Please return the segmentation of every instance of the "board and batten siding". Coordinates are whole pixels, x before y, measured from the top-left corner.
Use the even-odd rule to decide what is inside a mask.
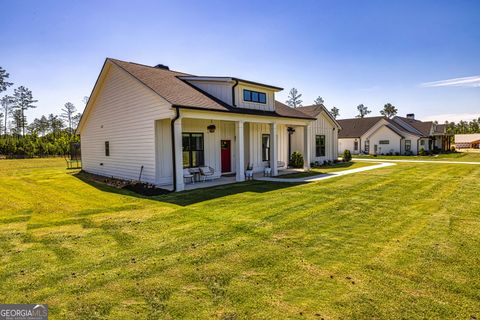
[[[88,115],[81,133],[82,161],[82,166],[85,171],[96,174],[126,179],[138,179],[141,167],[143,165],[142,181],[153,183],[157,181],[156,168],[155,121],[159,119],[172,118],[174,113],[167,102],[117,66],[111,65],[107,75],[102,84],[102,88],[90,107],[91,111]],[[110,156],[105,155],[105,141],[109,142]],[[171,150],[165,157],[171,157]]]
[[[271,134],[271,125],[268,123],[245,123],[245,134],[244,138],[245,142],[245,165],[252,164],[254,172],[263,172],[264,168],[269,166],[269,161],[262,161],[262,134]],[[283,161],[286,165],[288,162],[288,139],[287,126],[283,125],[277,125],[277,161]]]
[[[332,161],[338,158],[338,130],[333,122],[322,112],[317,117],[317,119],[310,124],[311,128],[310,147],[310,161],[313,162],[317,161],[321,163],[326,160]],[[298,126],[294,127],[295,131],[292,136],[292,153],[296,151],[304,155],[304,127]],[[319,157],[316,156],[316,135],[325,135],[325,156]]]
[[[200,89],[204,91],[226,103],[230,105],[232,102],[232,85],[234,85],[229,82],[215,81],[209,81],[189,80],[188,82]]]
[[[240,108],[244,108],[257,110],[268,111],[275,111],[274,103],[275,99],[274,95],[274,91],[263,87],[243,84],[244,83],[239,83],[235,88],[235,103],[236,107]],[[261,92],[266,94],[266,104],[251,102],[243,100],[243,89],[254,91]]]

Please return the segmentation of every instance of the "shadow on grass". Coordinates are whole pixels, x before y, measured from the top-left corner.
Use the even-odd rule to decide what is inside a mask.
[[[125,195],[131,196],[139,198],[153,200],[170,203],[182,206],[186,206],[201,202],[223,197],[247,192],[262,193],[293,187],[305,183],[291,183],[260,181],[256,180],[229,184],[178,192],[171,192],[167,194],[155,196],[144,196],[128,190],[116,188],[92,179],[90,174],[83,172],[79,172],[71,175],[101,191]]]

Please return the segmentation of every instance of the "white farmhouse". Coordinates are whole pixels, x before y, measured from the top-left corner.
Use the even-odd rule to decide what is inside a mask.
[[[275,94],[283,89],[278,87],[232,77],[197,76],[171,70],[163,65],[149,66],[107,58],[95,85],[77,130],[81,137],[82,166],[85,171],[100,175],[124,179],[138,179],[141,169],[143,181],[181,191],[185,188],[184,169],[208,166],[213,169],[213,178],[234,174],[236,181],[244,181],[246,167],[253,167],[254,172],[262,172],[266,166],[271,168],[272,175],[277,175],[279,169],[286,168],[291,152],[298,151],[303,154],[305,169],[314,161],[333,160],[337,158],[337,134],[340,127],[323,106],[293,109],[275,100]]]

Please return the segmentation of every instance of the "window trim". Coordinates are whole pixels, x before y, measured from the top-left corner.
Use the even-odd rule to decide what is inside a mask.
[[[353,146],[354,151],[358,151],[359,149],[359,143],[356,139],[354,142],[354,148]]]
[[[405,140],[405,151],[407,152],[411,151],[412,143],[411,145],[411,140]],[[408,150],[407,147],[407,141],[408,143]]]
[[[252,90],[247,89],[243,89],[243,101],[248,102],[255,103],[266,104],[267,102],[267,97],[266,93]],[[257,100],[255,100],[253,99],[253,95],[254,93],[257,94]],[[249,98],[246,99],[246,93]],[[264,97],[264,99],[261,99],[261,97]]]
[[[261,138],[262,152],[262,161],[270,161],[270,149],[271,147],[270,142],[271,144],[270,134],[262,134]],[[267,147],[264,143],[264,137],[268,137],[268,145]],[[264,156],[265,154],[266,158]]]
[[[205,159],[205,146],[204,133],[202,132],[182,132],[182,162],[183,162],[183,152],[187,152],[183,149],[184,148],[183,143],[183,139],[184,135],[188,135],[189,137],[189,148],[188,152],[189,156],[188,166],[183,166],[183,168],[193,168],[198,166],[193,166],[193,152],[202,152],[203,154],[201,163],[199,163],[198,167],[204,165]],[[201,135],[202,138],[201,149],[196,149],[194,150],[191,148],[192,144],[192,135]]]
[[[316,157],[325,157],[326,155],[326,139],[325,135],[315,135],[315,153]],[[323,143],[319,143],[319,138],[321,141],[323,137]],[[320,150],[320,154],[319,152]]]
[[[390,140],[379,140],[379,145],[389,145],[390,144]]]

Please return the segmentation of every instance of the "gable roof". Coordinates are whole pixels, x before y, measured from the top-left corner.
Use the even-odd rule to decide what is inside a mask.
[[[339,123],[326,108],[323,104],[319,104],[321,105],[314,105],[298,107],[296,109],[314,118],[315,118],[323,111],[332,121],[337,127],[341,128],[341,126]]]
[[[364,134],[381,119],[386,119],[382,115],[377,117],[355,118],[338,120],[338,122],[342,128],[339,132],[338,138],[360,138]]]
[[[411,126],[412,127],[419,133],[423,136],[426,137],[430,135],[431,130],[433,123],[434,122],[430,121],[425,122],[414,119],[397,116],[393,118],[394,122],[396,120],[400,120],[400,122],[396,121],[401,125],[402,125],[401,121]],[[414,133],[406,127],[405,128],[408,132]]]
[[[180,72],[153,67],[130,62],[127,62],[115,59],[107,58],[110,61],[122,69],[141,82],[170,103],[175,107],[190,109],[198,109],[214,111],[227,112],[265,116],[297,118],[304,119],[314,119],[312,117],[302,112],[289,107],[275,100],[275,111],[266,111],[234,107],[226,103],[204,91],[183,80],[182,77],[192,77],[192,75]]]

